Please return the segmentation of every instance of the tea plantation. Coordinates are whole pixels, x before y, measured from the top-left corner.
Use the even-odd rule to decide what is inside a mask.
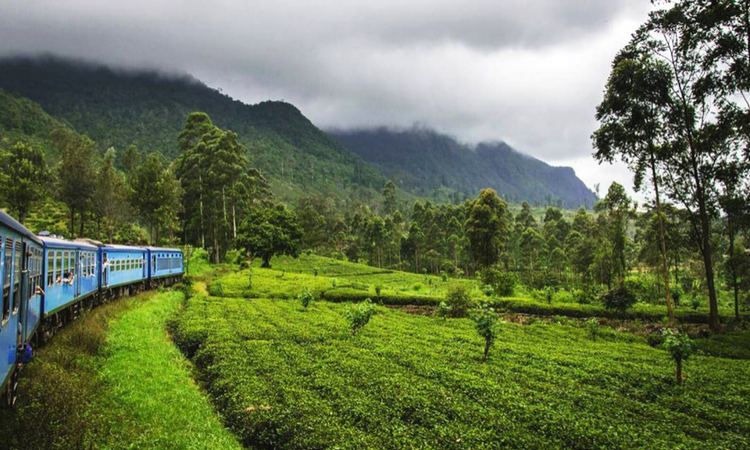
[[[610,331],[593,340],[586,328],[559,324],[503,324],[486,363],[481,362],[484,344],[470,319],[443,319],[379,307],[370,322],[354,336],[345,317],[345,304],[317,300],[305,310],[295,298],[302,284],[317,292],[334,277],[346,285],[354,277],[384,277],[377,274],[360,274],[359,267],[335,265],[336,273],[312,273],[310,266],[298,266],[296,273],[289,265],[269,270],[253,269],[253,287],[248,291],[247,272],[227,274],[211,284],[208,291],[223,297],[195,295],[172,325],[173,339],[196,365],[197,372],[228,427],[250,448],[312,449],[353,449],[632,448],[668,449],[711,448],[750,448],[750,362],[740,350],[730,358],[696,355],[685,364],[686,382],[678,386],[674,380],[674,364],[666,352],[650,346],[638,336]],[[422,283],[425,297],[441,295],[440,283],[418,275],[394,274],[412,279],[382,283],[381,294],[405,295],[398,283]],[[705,345],[719,354],[744,338],[734,337]]]

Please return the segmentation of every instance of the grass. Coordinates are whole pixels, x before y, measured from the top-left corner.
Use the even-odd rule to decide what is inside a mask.
[[[177,312],[183,302],[183,294],[176,292],[155,293],[151,292],[103,306],[67,327],[36,355],[21,381],[23,389],[15,414],[4,413],[0,422],[3,436],[14,436],[9,448],[28,449],[34,448],[179,449],[224,449],[241,448],[232,434],[223,428],[202,391],[192,381],[190,364],[174,346],[165,331],[165,322]]]
[[[487,363],[480,363],[484,343],[468,319],[445,320],[381,308],[366,327],[353,337],[343,316],[344,305],[318,301],[305,313],[298,301],[202,297],[191,298],[175,329],[175,339],[196,364],[202,379],[231,429],[249,446],[290,449],[489,448],[749,448],[750,437],[750,361],[698,356],[686,363],[688,378],[684,386],[674,384],[674,366],[666,352],[653,348],[625,333],[608,333],[593,342],[584,328],[559,325],[504,325]]]

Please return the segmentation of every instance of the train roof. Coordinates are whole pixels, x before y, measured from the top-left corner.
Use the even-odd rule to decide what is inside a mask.
[[[120,251],[141,252],[145,252],[147,248],[135,246],[120,245],[110,244],[103,244],[103,250],[105,251],[109,250],[110,251]]]
[[[183,251],[179,249],[173,248],[150,247],[149,247],[147,247],[147,249],[153,252],[176,252],[183,253]]]
[[[56,248],[67,248],[89,250],[98,250],[98,247],[84,242],[76,241],[71,241],[63,239],[44,236],[41,236],[37,238],[43,243],[45,247]]]
[[[35,242],[40,245],[42,244],[38,237],[34,235],[31,231],[7,214],[0,209],[0,224],[1,224],[10,229]]]

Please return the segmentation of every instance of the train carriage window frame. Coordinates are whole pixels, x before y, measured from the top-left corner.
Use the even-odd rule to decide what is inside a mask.
[[[47,286],[53,286],[55,279],[54,275],[55,273],[55,252],[48,250],[47,253]]]
[[[13,242],[12,238],[6,236],[3,242],[3,264],[2,285],[3,289],[2,296],[2,315],[0,319],[0,326],[4,327],[10,318],[11,286],[11,274],[13,270],[12,262]]]

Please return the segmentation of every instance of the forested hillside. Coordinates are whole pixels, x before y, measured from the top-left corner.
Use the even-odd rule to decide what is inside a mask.
[[[166,76],[155,72],[139,71],[122,71],[50,57],[40,59],[14,58],[0,60],[0,88],[33,100],[52,116],[70,123],[78,132],[86,134],[102,148],[114,147],[121,150],[134,143],[144,155],[155,150],[171,160],[178,155],[176,139],[188,114],[195,111],[207,112],[218,126],[236,132],[241,143],[249,149],[252,162],[271,180],[275,192],[283,198],[292,199],[313,192],[356,195],[364,200],[382,187],[386,180],[378,172],[313,125],[298,109],[289,103],[268,101],[255,105],[247,105],[231,98],[189,76]]]
[[[384,128],[328,132],[343,145],[374,165],[403,188],[417,195],[434,197],[441,192],[453,197],[463,198],[475,195],[478,190],[487,187],[495,189],[502,198],[513,203],[520,203],[525,200],[541,206],[554,205],[570,208],[582,206],[591,207],[597,199],[569,167],[553,167],[535,158],[521,154],[503,142],[483,143],[473,147],[460,143],[453,138],[429,129],[416,127],[408,130],[395,131]]]

